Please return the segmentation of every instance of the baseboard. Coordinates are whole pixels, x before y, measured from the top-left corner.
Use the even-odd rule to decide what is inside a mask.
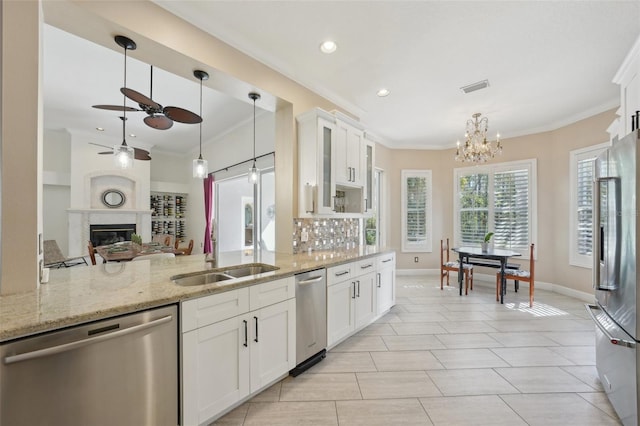
[[[594,294],[572,289],[561,285],[539,281],[535,281],[535,287],[538,289],[549,291],[578,299],[587,302],[593,302],[595,298]],[[401,270],[397,270],[396,275],[403,276],[413,276],[426,275],[431,276],[433,275],[438,276],[440,272],[440,269],[403,269]],[[485,287],[494,287],[495,283],[496,275],[474,273],[474,285],[479,285]],[[528,288],[529,286],[527,282],[520,282],[520,288]]]

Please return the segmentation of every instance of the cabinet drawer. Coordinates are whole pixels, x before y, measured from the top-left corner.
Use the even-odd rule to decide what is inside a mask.
[[[395,253],[389,253],[381,255],[380,255],[376,257],[377,261],[377,268],[378,270],[382,268],[393,266],[395,266]]]
[[[294,276],[261,284],[254,285],[249,288],[250,310],[255,310],[267,306],[295,297],[295,287]]]
[[[355,271],[355,275],[358,276],[372,272],[375,272],[376,268],[376,257],[371,257],[358,261],[356,264]]]
[[[185,301],[181,306],[181,329],[182,333],[245,313],[249,311],[249,288],[248,287]]]
[[[355,263],[349,263],[341,265],[327,268],[327,287],[335,284],[349,279],[355,275]]]

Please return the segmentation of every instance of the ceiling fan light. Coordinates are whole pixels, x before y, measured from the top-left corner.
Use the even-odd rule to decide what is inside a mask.
[[[123,144],[114,146],[113,150],[114,154],[113,158],[114,160],[114,166],[119,169],[129,169],[133,167],[134,153],[134,149],[126,145]]]
[[[193,160],[193,178],[202,179],[206,178],[208,173],[208,161],[203,159],[201,157]]]

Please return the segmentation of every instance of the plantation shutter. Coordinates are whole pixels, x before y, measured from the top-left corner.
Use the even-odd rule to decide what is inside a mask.
[[[494,176],[494,247],[517,249],[526,249],[529,245],[530,238],[529,233],[530,225],[529,220],[529,195],[530,191],[529,184],[529,169],[525,169],[496,172]]]
[[[578,253],[582,255],[591,255],[592,251],[592,219],[593,215],[592,204],[593,200],[592,196],[593,192],[594,166],[594,158],[589,158],[578,161],[577,170],[577,208],[576,212],[577,216],[577,245]]]
[[[474,244],[483,240],[484,236],[488,231],[489,203],[489,194],[488,190],[489,174],[475,174],[470,175],[461,176],[459,180],[459,202],[460,238],[461,244]]]
[[[407,213],[406,222],[407,226],[406,237],[408,242],[415,243],[421,243],[427,240],[427,193],[426,191],[427,185],[425,177],[408,177],[406,182],[407,200]]]

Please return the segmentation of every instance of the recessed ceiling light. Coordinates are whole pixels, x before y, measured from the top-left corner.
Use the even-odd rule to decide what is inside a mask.
[[[136,135],[132,133],[128,135],[131,137],[134,138],[136,137]]]
[[[105,130],[104,128],[100,127],[96,127],[97,132],[98,131],[102,131],[101,132]]]
[[[337,48],[337,44],[333,41],[329,40],[327,40],[320,45],[320,50],[324,53],[329,54],[335,52]]]
[[[382,88],[377,91],[377,96],[381,97],[385,97],[389,95],[390,93],[390,91],[389,90],[385,88]]]

